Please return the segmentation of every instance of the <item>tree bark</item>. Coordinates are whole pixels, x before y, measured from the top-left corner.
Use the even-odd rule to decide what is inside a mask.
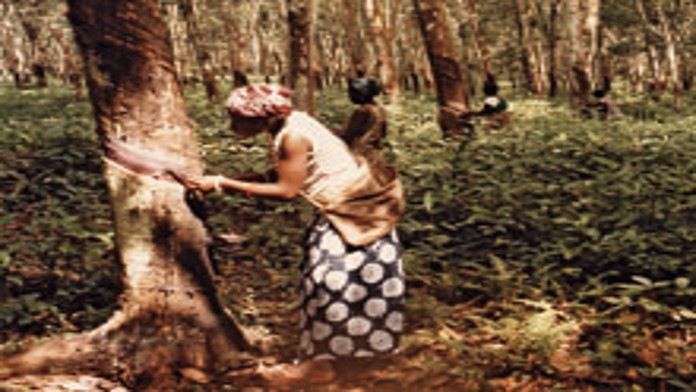
[[[657,18],[657,26],[654,27],[655,31],[662,39],[665,45],[665,56],[668,64],[669,72],[669,78],[672,89],[673,97],[673,108],[676,113],[681,113],[683,109],[683,90],[677,45],[677,39],[665,11],[663,1],[657,1],[655,5],[655,11]],[[644,19],[647,19],[645,15],[644,6],[642,3],[638,6]]]
[[[497,78],[492,65],[489,46],[480,28],[477,7],[476,0],[467,0],[469,15],[471,26],[477,46],[478,52],[478,56],[482,64],[482,67],[486,78],[492,78],[497,80]]]
[[[214,287],[208,255],[209,234],[199,216],[194,213],[182,187],[175,182],[131,173],[114,164],[105,164],[104,168],[113,212],[117,258],[123,270],[123,288],[119,310],[103,326],[75,337],[53,340],[13,357],[1,359],[0,366],[11,369],[6,375],[49,372],[89,373],[121,380],[129,388],[141,391],[176,390],[180,368],[194,368],[206,373],[240,364],[240,352],[251,349],[242,329],[223,307]],[[193,174],[201,174],[203,166],[174,70],[171,45],[156,0],[125,1],[117,0],[69,0],[69,18],[84,59],[86,78],[99,136],[107,154],[108,140],[146,152],[148,157],[159,157],[177,170]]]
[[[548,97],[552,98],[556,96],[558,91],[558,58],[557,54],[558,40],[558,21],[560,0],[549,0],[548,21],[545,25],[544,31],[546,38],[548,50],[548,70],[547,74],[548,88]],[[542,8],[540,4],[538,8]]]
[[[400,0],[365,0],[365,11],[368,20],[370,33],[375,48],[377,59],[377,71],[385,93],[390,103],[394,104],[398,103],[400,95],[397,67],[394,52],[394,45],[396,33],[395,25],[398,12],[401,3]]]
[[[435,80],[436,92],[439,110],[438,123],[445,136],[462,132],[464,129],[459,117],[460,114],[469,110],[466,98],[467,87],[464,82],[459,64],[456,59],[445,15],[445,9],[442,0],[414,0],[414,8],[416,12],[426,48],[431,70]]]
[[[538,59],[533,46],[532,27],[533,12],[534,8],[530,6],[528,0],[515,0],[516,21],[517,21],[519,43],[521,50],[520,57],[520,61],[526,81],[528,92],[534,95],[540,94],[543,89],[541,78],[538,71]]]
[[[313,7],[313,0],[286,0],[287,8],[287,16],[289,32],[289,55],[288,83],[291,88],[295,90],[295,103],[298,109],[313,113],[315,112],[315,101],[314,96],[315,84],[312,47],[311,18]]]
[[[228,64],[230,72],[228,76],[233,76],[233,87],[239,87],[248,84],[248,78],[247,73],[249,66],[249,62],[246,55],[248,51],[250,31],[243,31],[242,24],[234,14],[245,15],[240,19],[251,18],[257,18],[257,15],[250,15],[245,8],[246,1],[235,1],[230,5],[223,3],[217,4],[217,10],[221,16],[223,23],[227,44]],[[261,58],[259,61],[262,65],[260,68],[265,72],[265,59],[267,48],[265,47],[260,29],[258,29],[257,34],[261,48]],[[257,29],[257,24],[254,24]]]
[[[209,102],[213,103],[217,101],[219,97],[219,92],[216,81],[216,73],[213,66],[211,54],[204,46],[202,32],[200,26],[196,0],[178,0],[181,7],[186,24],[189,40],[192,46],[198,64],[208,100]]]
[[[359,9],[361,3],[354,0],[342,0],[343,8],[343,13],[344,29],[346,36],[346,43],[348,48],[349,62],[349,77],[354,78],[360,73],[364,73],[366,69],[364,50],[364,45],[362,45],[360,15],[363,15]]]
[[[29,70],[24,41],[23,37],[16,31],[12,27],[12,22],[21,18],[13,3],[6,4],[4,25],[7,26],[4,36],[5,40],[4,44],[6,56],[7,65],[14,80],[15,87],[18,89],[24,89],[29,81]]]
[[[570,81],[571,89],[571,106],[578,111],[583,111],[587,104],[592,87],[591,82],[592,81],[590,52],[589,45],[586,15],[582,10],[581,6],[585,0],[568,0],[567,4],[568,20],[568,32],[570,49],[571,69]]]

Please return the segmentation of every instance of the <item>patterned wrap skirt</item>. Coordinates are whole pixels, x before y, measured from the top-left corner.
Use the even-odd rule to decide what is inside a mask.
[[[300,359],[333,359],[375,356],[392,353],[398,348],[403,324],[403,313],[405,286],[400,244],[395,230],[370,245],[359,247],[347,245],[336,230],[325,219],[320,218],[308,232],[306,257],[301,267],[302,277],[300,284],[300,325],[301,331],[299,351]]]

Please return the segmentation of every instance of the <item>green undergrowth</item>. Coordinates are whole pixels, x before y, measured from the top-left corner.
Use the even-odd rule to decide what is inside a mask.
[[[389,139],[384,153],[401,169],[408,205],[399,227],[408,279],[408,325],[400,358],[380,375],[383,381],[407,382],[424,390],[534,390],[691,390],[696,388],[694,351],[696,256],[696,115],[672,115],[668,102],[618,96],[625,116],[616,122],[577,121],[568,110],[566,102],[526,98],[509,91],[513,124],[510,129],[493,133],[478,132],[474,138],[443,140],[436,125],[433,98],[406,93],[400,105],[389,106]],[[5,344],[17,344],[28,337],[93,327],[103,321],[115,307],[120,283],[115,265],[109,213],[89,105],[75,102],[69,90],[54,86],[47,90],[18,91],[3,85],[0,89],[0,205],[4,213],[0,218],[0,333]],[[210,228],[215,236],[232,232],[248,237],[243,246],[217,245],[214,254],[220,271],[219,288],[224,300],[246,325],[277,338],[271,349],[290,358],[295,337],[292,322],[297,270],[304,230],[315,216],[306,203],[269,201],[243,196],[212,196],[208,200]],[[209,172],[232,175],[264,170],[271,163],[265,137],[242,141],[229,131],[225,111],[206,102],[200,89],[186,91],[189,113],[195,121]],[[327,90],[318,101],[323,122],[338,129],[352,109],[343,91]]]

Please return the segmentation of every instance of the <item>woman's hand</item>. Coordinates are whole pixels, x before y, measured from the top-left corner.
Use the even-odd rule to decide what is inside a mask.
[[[187,188],[199,191],[204,193],[208,193],[214,191],[220,191],[220,183],[222,176],[203,176],[191,179],[189,181],[190,186],[187,186]]]
[[[196,176],[198,177],[180,175],[182,173],[168,173],[174,176],[177,181],[181,183],[184,187],[191,191],[200,192],[205,194],[210,192],[214,190],[220,190],[220,182],[223,176]]]

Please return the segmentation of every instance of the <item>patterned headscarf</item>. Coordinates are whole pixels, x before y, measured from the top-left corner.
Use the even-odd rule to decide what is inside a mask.
[[[293,91],[285,87],[275,84],[254,84],[234,89],[226,102],[226,107],[232,112],[247,117],[264,117],[275,116],[286,117],[291,113],[293,108],[292,103],[289,97],[292,95]]]

